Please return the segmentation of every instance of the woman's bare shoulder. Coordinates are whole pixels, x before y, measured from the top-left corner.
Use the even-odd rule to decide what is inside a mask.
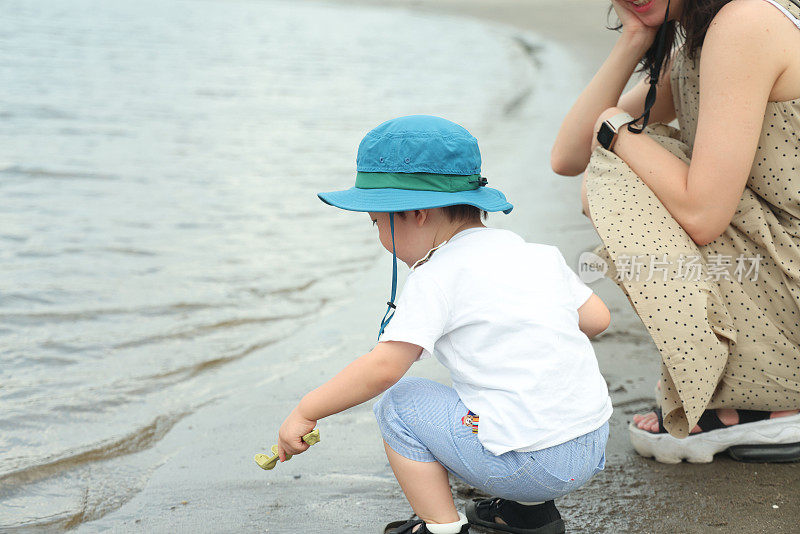
[[[714,55],[718,60],[723,59],[730,69],[757,67],[759,73],[771,78],[774,84],[770,93],[770,100],[780,100],[797,97],[797,82],[800,78],[800,57],[797,52],[800,41],[800,31],[788,17],[767,0],[733,0],[723,6],[712,20],[703,43],[703,50],[714,49]],[[703,72],[701,60],[701,76]]]
[[[791,31],[792,27],[796,31],[797,29],[782,12],[767,0],[732,0],[724,5],[713,18],[709,27],[709,35],[714,30],[719,33],[737,32],[738,36],[741,32],[745,37],[751,35],[756,36],[763,32],[785,29]]]

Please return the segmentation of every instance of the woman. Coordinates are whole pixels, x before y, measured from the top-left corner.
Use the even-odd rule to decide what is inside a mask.
[[[800,149],[800,0],[611,0],[623,29],[609,56],[567,114],[552,150],[551,164],[557,174],[576,175],[585,170],[582,192],[583,213],[590,217],[604,244],[595,251],[610,266],[607,274],[623,289],[661,352],[660,410],[634,417],[630,435],[637,452],[664,462],[711,462],[714,453],[743,444],[774,444],[762,458],[783,459],[799,450],[780,446],[800,441]],[[656,44],[667,42],[661,77],[649,76],[658,83],[644,135],[637,135],[637,127],[616,126],[645,113],[648,78],[620,95],[642,57],[645,69],[659,65]],[[675,33],[685,35],[685,43],[670,53]],[[655,34],[664,22],[664,42]],[[677,117],[679,130],[665,125]]]

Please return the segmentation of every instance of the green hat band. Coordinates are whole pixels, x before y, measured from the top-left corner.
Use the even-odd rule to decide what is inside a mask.
[[[362,189],[369,189],[388,188],[423,191],[452,192],[458,192],[478,189],[482,185],[486,185],[486,180],[481,178],[480,174],[468,175],[435,174],[423,173],[393,173],[371,172],[357,172],[355,187]]]

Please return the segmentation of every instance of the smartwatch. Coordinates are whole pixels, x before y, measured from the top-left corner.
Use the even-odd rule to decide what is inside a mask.
[[[606,149],[612,151],[618,136],[619,128],[629,123],[634,121],[634,118],[626,112],[622,112],[615,115],[603,122],[598,131],[597,135],[597,139],[601,146]]]

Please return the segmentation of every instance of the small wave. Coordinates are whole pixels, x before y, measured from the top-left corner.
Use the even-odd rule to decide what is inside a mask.
[[[51,250],[24,250],[19,252],[14,255],[19,258],[49,258],[58,256],[60,252],[55,252]]]
[[[115,180],[119,178],[113,175],[89,172],[75,172],[54,170],[37,167],[25,167],[17,165],[11,165],[0,170],[0,174],[20,175],[29,178],[64,179],[80,179],[103,180]]]
[[[84,345],[70,344],[63,342],[56,341],[51,339],[52,340],[43,341],[40,345],[40,347],[48,350],[57,351],[62,354],[75,354],[84,352],[91,348],[98,348],[97,346],[91,347]],[[39,364],[55,362],[61,359],[59,358],[48,357],[43,355],[30,355],[31,361],[35,361]]]
[[[64,512],[43,517],[9,526],[2,526],[1,532],[5,533],[22,532],[29,534],[35,532],[50,533],[55,529],[62,530],[66,530],[74,527],[81,523],[86,513],[85,502],[83,507],[76,512]]]
[[[275,343],[278,340],[269,340],[264,342],[252,345],[243,350],[231,355],[208,360],[191,367],[188,374],[189,378],[194,377],[202,373],[220,366],[242,358],[252,353]]]
[[[19,293],[8,293],[4,295],[0,293],[0,305],[5,305],[9,301],[13,302],[13,301],[17,300],[29,302],[36,302],[34,303],[49,305],[54,302],[39,296],[28,295]],[[0,314],[0,318],[4,316]]]
[[[46,119],[69,120],[75,119],[76,116],[62,109],[44,105],[33,105],[29,106],[17,106],[14,110],[6,109],[0,111],[0,118],[7,119],[25,118],[30,117],[37,119]]]
[[[535,42],[525,35],[518,34],[512,37],[513,41],[521,47],[527,56],[529,58],[533,61],[535,66],[538,68],[542,67],[542,63],[541,56],[544,50],[544,46],[539,42]]]
[[[145,250],[139,249],[135,249],[127,247],[104,247],[99,250],[116,253],[128,255],[141,256],[156,256],[157,253]]]
[[[3,234],[4,235],[0,235],[0,239],[17,242],[25,242],[29,240],[30,236],[17,235]]]
[[[74,452],[65,456],[47,458],[37,464],[16,469],[0,475],[0,484],[6,491],[0,491],[1,496],[9,489],[36,482],[46,478],[52,477],[84,464],[106,460],[139,452],[151,447],[162,438],[171,428],[193,411],[185,411],[175,414],[158,416],[150,423],[122,437],[105,441],[83,450]]]
[[[532,81],[516,93],[503,105],[503,114],[507,117],[513,116],[523,108],[525,104],[534,93],[534,85]],[[543,46],[538,43],[532,42],[524,36],[520,35],[513,36],[513,42],[520,46],[528,59],[530,59],[533,64],[537,69],[541,67],[541,61],[540,56],[543,50]]]
[[[307,312],[298,314],[249,318],[230,319],[210,324],[198,326],[172,333],[149,336],[114,345],[113,348],[118,349],[135,347],[166,340],[191,338],[195,336],[205,334],[216,330],[236,327],[251,324],[264,324],[295,319],[300,319],[308,316],[313,312]]]
[[[313,285],[319,281],[319,278],[312,278],[304,283],[297,285],[280,288],[268,291],[266,294],[271,295],[283,295],[302,292],[308,289]]]
[[[163,389],[165,382],[169,384],[182,382],[184,379],[195,377],[202,373],[220,366],[240,359],[256,351],[274,344],[280,339],[269,339],[250,345],[243,349],[232,354],[219,357],[189,365],[182,366],[178,368],[144,377],[143,380],[151,382],[147,385],[128,390],[126,393],[132,395],[137,395]]]
[[[136,314],[140,315],[157,316],[169,315],[207,309],[224,308],[229,304],[192,303],[178,303],[161,306],[154,306],[138,308],[113,308],[76,311],[54,312],[6,313],[0,313],[0,321],[35,322],[38,326],[43,322],[71,322],[83,320],[92,320],[117,315],[129,315]],[[17,294],[5,295],[9,299],[14,298],[48,304],[52,302],[43,299]]]

